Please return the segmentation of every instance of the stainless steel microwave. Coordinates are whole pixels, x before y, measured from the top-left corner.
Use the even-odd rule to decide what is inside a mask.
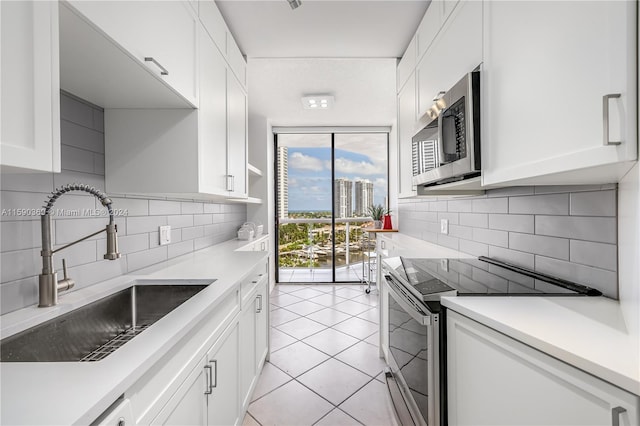
[[[479,176],[481,171],[480,134],[480,71],[472,71],[446,92],[440,92],[425,115],[427,125],[412,138],[412,152],[413,186],[429,186],[443,184]]]

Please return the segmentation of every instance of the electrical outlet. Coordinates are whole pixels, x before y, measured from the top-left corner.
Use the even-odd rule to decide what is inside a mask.
[[[447,259],[441,259],[440,262],[441,269],[445,272],[448,272],[449,268],[449,260]]]
[[[167,226],[160,226],[159,229],[159,244],[162,245],[166,245],[170,243],[171,241],[171,228],[168,224]]]
[[[440,225],[441,223],[440,232],[443,234],[448,234],[449,232],[449,226],[448,219],[441,219]]]

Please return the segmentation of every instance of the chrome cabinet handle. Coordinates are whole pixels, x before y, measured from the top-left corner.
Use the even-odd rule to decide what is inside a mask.
[[[212,369],[210,365],[206,365],[204,366],[205,374],[205,379],[206,379],[204,395],[208,395],[212,393],[212,388],[211,384],[212,380]]]
[[[618,406],[611,409],[612,416],[612,426],[620,426],[620,416],[621,414],[626,412],[627,410],[622,407]]]
[[[263,307],[262,300],[262,295],[257,295],[255,300],[259,302],[259,305],[257,309],[256,308],[256,313],[261,313]]]
[[[213,376],[211,388],[212,389],[217,387],[217,360],[213,360],[209,362],[211,363],[209,364],[213,364]]]
[[[262,242],[261,245],[261,251],[265,251],[265,242]]]
[[[619,145],[623,142],[619,141],[610,141],[609,129],[610,125],[609,103],[610,99],[617,99],[621,97],[621,94],[617,93],[618,94],[608,94],[603,96],[603,144],[606,146],[615,145]]]
[[[226,175],[227,179],[227,191],[233,192],[233,175]]]
[[[381,240],[381,247],[382,249],[386,249],[386,245],[384,240]]]
[[[145,62],[151,62],[157,66],[161,71],[161,75],[169,75],[169,73],[167,69],[165,68],[158,62],[152,57],[146,57],[144,58]]]

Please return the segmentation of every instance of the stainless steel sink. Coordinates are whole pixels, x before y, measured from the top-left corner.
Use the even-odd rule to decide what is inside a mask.
[[[164,285],[151,284],[135,285],[14,335],[0,341],[0,362],[53,362],[76,361],[100,361],[206,287],[211,281],[205,285],[196,284]]]

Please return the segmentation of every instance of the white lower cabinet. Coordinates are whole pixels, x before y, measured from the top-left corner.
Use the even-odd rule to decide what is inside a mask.
[[[268,349],[268,314],[269,310],[268,301],[268,281],[266,273],[258,282],[255,290],[243,302],[243,309],[240,321],[241,338],[240,347],[240,383],[241,407],[245,410],[248,406],[262,367],[266,358]]]
[[[639,397],[627,392],[457,313],[448,310],[447,319],[447,357],[449,425],[506,425],[510,426],[525,425],[549,426],[574,425],[610,425],[628,426],[639,425]]]

